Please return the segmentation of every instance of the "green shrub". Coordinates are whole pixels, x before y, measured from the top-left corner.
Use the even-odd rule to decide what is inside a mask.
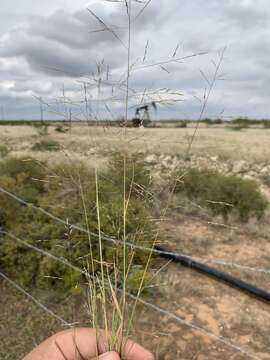
[[[66,126],[65,126],[61,124],[62,125],[58,125],[55,127],[55,131],[61,133],[67,133],[70,129],[70,127]]]
[[[0,228],[5,226],[8,220],[11,220],[14,214],[16,214],[18,208],[18,204],[10,199],[6,195],[1,192],[0,193]],[[0,176],[0,186],[6,190],[12,192],[16,187],[16,181],[13,179],[9,177],[4,176]]]
[[[232,120],[231,121],[232,124],[239,125],[248,125],[252,123],[253,123],[255,122],[246,117],[239,117],[237,118],[236,118]]]
[[[45,174],[42,164],[37,162],[31,158],[8,158],[7,160],[0,162],[0,186],[4,189],[21,197],[31,203],[37,204],[39,197],[45,190],[44,184]],[[16,228],[20,221],[20,212],[23,212],[27,209],[15,200],[0,192],[0,227],[7,226],[10,224],[10,228]]]
[[[219,118],[215,119],[205,118],[206,119],[202,119],[201,122],[206,124],[207,125],[211,126],[212,125],[219,125],[223,124],[223,120]]]
[[[181,121],[177,122],[177,123],[175,127],[178,128],[187,128],[187,121]]]
[[[263,123],[264,128],[266,129],[270,129],[270,120],[265,120]]]
[[[0,259],[1,265],[5,267],[10,274],[22,285],[31,285],[35,284],[37,274],[38,274],[39,265],[42,258],[41,254],[31,251],[23,245],[16,242],[12,239],[7,237],[1,237],[0,233]],[[29,243],[35,246],[35,243],[31,237],[24,238]]]
[[[227,126],[227,129],[229,129],[233,131],[242,131],[243,129],[247,129],[250,127],[246,124],[241,124],[237,125]]]
[[[0,163],[0,186],[4,189],[21,197],[31,203],[37,204],[39,197],[45,192],[44,181],[45,175],[43,165],[31,158],[9,158]],[[27,284],[32,284],[38,272],[40,258],[40,254],[35,254],[25,247],[10,239],[1,240],[0,234],[0,263],[7,268],[10,273],[14,273],[20,283]],[[36,227],[36,232],[43,228],[43,224],[37,223],[36,220],[37,213],[32,209],[26,207],[14,199],[1,192],[0,195],[0,226],[5,230],[9,230],[16,234],[20,234],[24,239],[33,244],[36,239],[31,231],[31,226]]]
[[[30,157],[26,158],[26,157],[19,158],[12,157],[6,159],[8,160],[0,162],[0,179],[3,177],[10,178],[15,182],[15,186],[18,194],[25,196],[27,201],[31,201],[32,196],[28,197],[25,193],[33,193],[37,195],[44,191],[44,183],[45,175],[44,164]]]
[[[127,281],[127,290],[136,295],[141,288],[141,292],[149,291],[149,285],[150,287],[152,281],[152,277],[150,273],[146,273],[144,272],[146,271],[137,269],[129,274]]]
[[[8,150],[7,146],[3,145],[0,145],[0,158],[2,158],[6,157],[9,153],[9,148]]]
[[[201,122],[209,126],[214,125],[213,120],[209,118],[204,118],[206,119],[202,119]]]
[[[223,120],[219,118],[216,119],[215,120],[214,118],[213,123],[218,125],[219,124],[223,124]]]
[[[178,171],[180,176],[184,173],[183,181],[179,182],[176,188],[176,192],[185,193],[188,197],[197,201],[203,206],[210,208],[215,215],[221,214],[226,221],[230,213],[236,213],[241,221],[247,222],[252,215],[258,218],[258,219],[262,217],[268,205],[266,198],[262,194],[257,183],[252,180],[244,179],[234,176],[225,176],[215,172],[193,169],[184,170]]]
[[[41,167],[34,160],[28,161],[20,159],[8,159],[1,168],[0,177],[0,186],[40,206],[62,219],[69,219],[69,223],[85,228],[96,234],[100,232],[115,239],[115,243],[103,240],[103,259],[109,264],[113,264],[117,259],[120,271],[123,254],[124,225],[123,214],[124,184],[126,188],[126,199],[128,203],[126,211],[126,240],[131,243],[142,244],[147,247],[152,243],[154,236],[153,223],[150,219],[151,198],[148,194],[151,182],[149,171],[145,168],[144,163],[134,157],[126,157],[125,162],[120,154],[113,156],[107,169],[98,174],[100,229],[98,224],[95,179],[95,172],[82,164],[61,164],[44,174],[45,166]],[[59,257],[65,258],[78,268],[84,268],[90,260],[89,249],[89,238],[87,234],[63,225],[59,224],[40,212],[30,207],[25,207],[0,192],[0,201],[3,206],[0,210],[0,226],[28,242]],[[0,243],[0,262],[16,276],[18,270],[18,281],[27,285],[37,283],[42,286],[51,286],[70,289],[83,280],[82,276],[72,271],[64,265],[46,257],[40,255],[5,237]],[[132,258],[135,266],[145,264],[149,254],[141,251],[133,251],[127,247],[126,256],[128,261]],[[94,259],[94,271],[98,271],[100,258],[98,237],[91,235],[92,255]],[[46,181],[34,181],[32,177],[45,180]],[[131,269],[134,277],[136,272],[136,267]],[[124,183],[124,164],[126,177]],[[109,271],[113,271],[113,267],[109,266]],[[130,280],[132,285],[135,281]]]
[[[35,151],[56,151],[60,150],[60,145],[57,141],[53,140],[41,140],[41,141],[36,143],[32,146],[32,150]]]

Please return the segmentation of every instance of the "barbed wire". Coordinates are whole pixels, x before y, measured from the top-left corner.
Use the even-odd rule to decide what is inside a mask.
[[[61,317],[55,313],[43,304],[19,285],[3,273],[0,270],[0,277],[1,277],[11,285],[26,296],[37,305],[47,313],[53,317],[61,322],[62,322],[62,324],[68,327],[71,327],[71,324],[70,324]]]
[[[188,321],[175,314],[156,305],[146,301],[128,292],[124,293],[131,299],[137,301],[145,306],[154,310],[159,313],[177,321],[178,322],[194,330],[198,331],[204,335],[217,341],[238,352],[240,352],[246,356],[252,359],[259,360],[263,360],[255,354],[251,352],[247,351],[237,344],[233,343],[230,339],[220,336],[216,335],[212,333],[206,329]],[[67,259],[58,257],[23,240],[11,233],[6,231],[0,230],[0,234],[1,233],[31,249],[40,253],[43,255],[48,257],[69,267],[75,271],[83,275],[92,280],[92,276],[86,271],[70,263]],[[6,276],[0,272],[0,275],[19,290],[26,295],[31,299],[39,306],[56,318],[61,321],[67,326],[71,326],[70,324],[47,308],[41,303],[10,279]],[[119,291],[124,292],[120,288]]]
[[[151,252],[155,254],[162,255],[171,255],[172,253],[178,256],[182,256],[191,262],[191,261],[195,260],[199,261],[203,263],[209,263],[223,266],[232,267],[245,271],[248,271],[256,273],[262,273],[270,275],[270,269],[261,268],[253,267],[236,263],[232,261],[231,262],[221,259],[207,259],[195,256],[169,251],[165,251],[147,247],[126,241],[125,243],[128,247],[146,252]],[[22,204],[30,208],[33,208],[47,216],[53,220],[65,226],[66,225],[66,221],[54,215],[41,207],[35,205],[30,203],[16,195],[0,187],[0,192],[12,198]],[[82,227],[74,224],[70,224],[71,228],[92,236],[98,239],[100,235],[103,240],[116,244],[119,243],[123,243],[123,241],[119,239],[114,238],[101,233],[101,235],[97,234]]]

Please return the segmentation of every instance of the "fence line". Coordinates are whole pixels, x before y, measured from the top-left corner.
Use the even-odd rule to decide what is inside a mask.
[[[247,351],[238,345],[233,343],[230,339],[220,336],[214,334],[204,328],[187,321],[179,316],[164,309],[126,292],[126,295],[133,300],[136,300],[145,306],[159,313],[177,321],[177,322],[201,333],[206,336],[223,344],[235,351],[240,352],[244,355],[252,359],[259,360],[263,360],[258,357],[254,353]],[[67,260],[63,258],[58,257],[29,243],[8,232],[0,230],[0,234],[4,234],[10,238],[39,253],[65,265],[91,279],[93,278],[88,272],[80,268],[73,265]],[[59,317],[53,313],[37,300],[30,295],[17,285],[16,287],[26,295],[32,299],[36,304],[42,307],[45,311],[49,310],[52,316],[56,317],[63,322],[64,320]],[[1,276],[11,283],[13,282],[7,279],[7,277],[0,273],[0,277]],[[71,325],[65,322],[65,325],[69,326]],[[121,289],[118,290],[122,291]]]
[[[182,256],[191,261],[195,260],[199,261],[203,263],[208,263],[240,269],[244,271],[248,271],[258,273],[270,274],[270,269],[258,268],[239,264],[234,262],[230,262],[220,259],[206,259],[198,257],[192,257],[192,256],[180,253],[174,253],[177,255]],[[30,203],[26,201],[14,194],[0,187],[0,192],[12,198],[22,204],[30,208],[33,208],[47,216],[53,220],[66,226],[66,221],[56,216],[44,209],[40,207]],[[134,244],[127,241],[124,243],[130,248],[139,250],[147,252],[151,252],[160,255],[169,255],[173,252],[169,251],[165,251],[154,249],[149,248],[139,245]],[[74,229],[92,236],[98,239],[99,235],[84,228],[80,226],[73,224],[69,224],[70,228]],[[114,244],[119,243],[123,243],[123,241],[117,239],[106,235],[101,233],[101,238],[106,241],[110,242]]]
[[[0,271],[0,277],[1,277],[11,285],[26,296],[42,309],[50,315],[58,320],[63,323],[63,325],[70,327],[72,326],[61,317],[48,308],[38,300],[20,286],[15,282]]]

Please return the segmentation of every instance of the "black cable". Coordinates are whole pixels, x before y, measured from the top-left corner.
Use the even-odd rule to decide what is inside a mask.
[[[164,254],[160,253],[159,255],[164,258],[166,258],[175,261],[173,262],[181,263],[183,266],[191,268],[197,271],[223,282],[252,295],[261,300],[268,302],[270,302],[270,293],[266,291],[244,281],[238,278],[219,270],[210,267],[204,264],[194,260],[192,258],[180,255],[170,251],[162,246],[155,246],[156,250],[162,251],[166,252]]]

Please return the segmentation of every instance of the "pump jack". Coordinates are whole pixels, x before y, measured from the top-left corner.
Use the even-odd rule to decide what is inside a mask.
[[[157,107],[155,102],[152,102],[149,106],[149,104],[138,107],[136,109],[135,115],[132,121],[134,127],[141,128],[145,126],[151,122],[151,120],[149,112],[149,107],[153,107],[156,111]]]

